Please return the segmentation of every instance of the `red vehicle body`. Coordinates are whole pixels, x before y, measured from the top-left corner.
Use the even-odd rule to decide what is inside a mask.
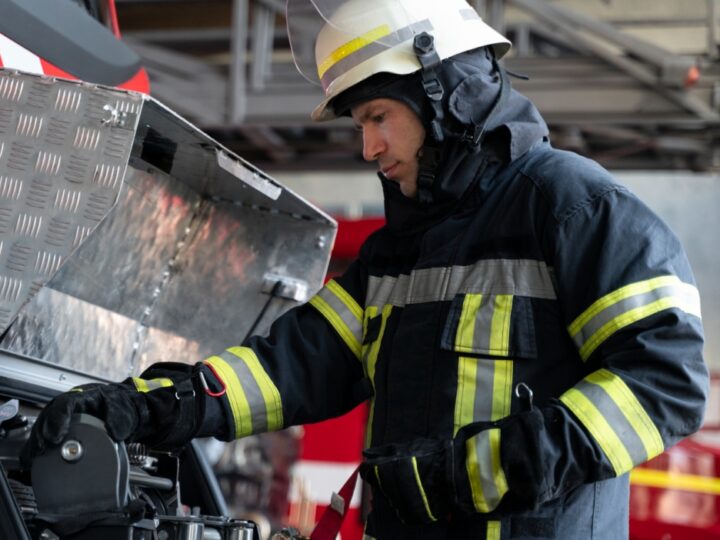
[[[28,2],[21,0],[0,0],[0,12],[3,16],[0,20],[0,68],[11,69],[31,73],[101,84],[149,94],[150,86],[146,71],[140,64],[140,59],[121,41],[115,4],[115,0],[66,0],[62,2],[47,0]]]

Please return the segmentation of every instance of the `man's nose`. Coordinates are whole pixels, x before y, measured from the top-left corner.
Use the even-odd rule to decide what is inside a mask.
[[[363,129],[363,158],[367,161],[376,161],[385,149],[385,145],[384,140],[380,134],[375,130],[371,128]]]

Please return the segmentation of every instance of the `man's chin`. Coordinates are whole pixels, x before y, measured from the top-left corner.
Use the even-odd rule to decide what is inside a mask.
[[[408,198],[415,199],[417,192],[417,186],[413,184],[403,183],[399,183],[400,190],[403,195]]]

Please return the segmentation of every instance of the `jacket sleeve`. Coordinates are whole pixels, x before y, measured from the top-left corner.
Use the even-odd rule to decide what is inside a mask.
[[[498,510],[527,510],[559,497],[580,485],[624,475],[634,467],[654,457],[701,427],[706,401],[708,375],[702,355],[703,338],[699,295],[687,259],[677,238],[659,218],[625,188],[615,184],[571,208],[546,228],[546,245],[550,247],[560,308],[586,376],[555,399],[527,412],[512,415],[486,430],[485,438],[499,438],[495,485],[501,486]],[[471,498],[471,485],[460,485]]]
[[[261,432],[278,430],[291,425],[315,422],[343,414],[368,397],[368,386],[364,379],[360,355],[360,345],[362,337],[362,307],[367,276],[361,263],[355,262],[342,277],[331,280],[306,304],[290,310],[275,321],[267,337],[252,336],[242,346],[232,347],[203,361],[218,381],[211,381],[208,395],[223,394],[208,406],[209,415],[217,415],[219,406],[223,410],[224,426],[208,429],[210,425],[217,426],[217,418],[207,418],[202,433],[212,432],[220,438],[229,440]]]

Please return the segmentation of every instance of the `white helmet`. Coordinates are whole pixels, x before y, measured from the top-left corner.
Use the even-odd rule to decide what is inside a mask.
[[[484,46],[493,46],[495,57],[500,58],[510,49],[512,43],[485,23],[465,0],[342,0],[288,0],[288,31],[292,46],[293,40],[292,3],[305,2],[306,14],[308,1],[322,18],[324,24],[317,37],[315,52],[317,75],[325,94],[325,99],[316,107],[311,116],[317,122],[337,117],[329,103],[342,92],[378,73],[410,74],[422,68],[413,47],[415,35],[425,32],[433,36],[435,49],[441,60]],[[293,53],[299,69],[303,71],[294,46]]]

